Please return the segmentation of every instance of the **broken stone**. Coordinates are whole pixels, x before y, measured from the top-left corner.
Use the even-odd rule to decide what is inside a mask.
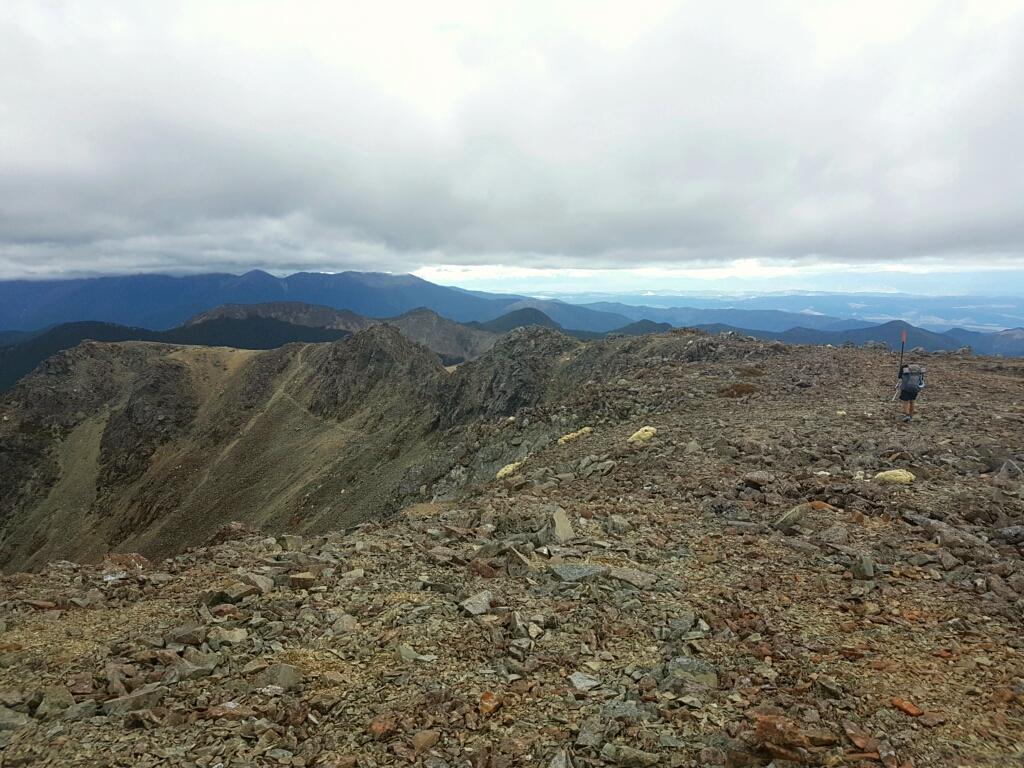
[[[42,701],[36,710],[35,717],[40,720],[45,720],[58,717],[69,707],[75,704],[74,698],[70,691],[63,686],[52,686],[45,689]]]
[[[561,544],[569,543],[575,537],[575,533],[565,512],[560,506],[552,515],[552,531],[555,542]]]
[[[592,564],[562,563],[550,563],[548,568],[558,580],[565,582],[571,582],[584,581],[606,573],[609,570],[607,566]]]
[[[607,743],[602,747],[601,754],[602,759],[610,761],[625,768],[643,768],[658,765],[660,761],[659,755],[642,751],[628,746]]]
[[[260,594],[266,595],[273,591],[274,585],[273,579],[259,574],[251,573],[246,573],[241,577],[241,581],[254,587],[258,590]]]
[[[289,578],[290,586],[294,589],[298,589],[307,590],[312,588],[317,583],[317,576],[309,572],[301,572],[303,573],[292,574]]]
[[[256,685],[260,687],[271,686],[276,686],[286,691],[293,689],[301,685],[304,679],[304,673],[302,669],[296,666],[288,664],[276,664],[268,667],[257,677]]]
[[[768,472],[760,471],[746,473],[742,478],[745,485],[755,488],[759,490],[775,481],[775,476]]]
[[[9,709],[4,706],[0,706],[0,731],[6,731],[17,730],[34,724],[33,720],[26,714]]]
[[[854,560],[850,570],[854,578],[860,580],[870,580],[874,579],[875,573],[874,563],[870,554],[866,553],[860,553]]]
[[[157,684],[149,684],[125,696],[103,702],[103,713],[108,716],[146,709],[150,709],[156,706],[162,701],[167,689]]]
[[[792,508],[773,523],[772,527],[783,532],[791,532],[812,510],[811,504],[801,504]]]
[[[572,683],[574,687],[580,690],[588,691],[600,685],[600,680],[585,673],[581,672],[576,672],[568,676],[568,680]]]
[[[669,674],[677,677],[691,679],[712,688],[717,688],[718,684],[717,671],[713,665],[701,659],[690,657],[677,657],[666,666]]]
[[[248,632],[243,628],[230,628],[214,627],[209,632],[206,639],[211,643],[231,645],[238,645],[246,641],[248,637]]]
[[[488,590],[484,590],[466,599],[459,604],[460,608],[468,614],[474,616],[482,615],[490,612],[490,605],[494,595]]]

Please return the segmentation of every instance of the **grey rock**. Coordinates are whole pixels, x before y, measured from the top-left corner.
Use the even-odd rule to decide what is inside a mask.
[[[108,716],[146,709],[150,709],[158,705],[162,700],[167,691],[166,687],[156,684],[149,684],[125,696],[103,702],[103,713]]]
[[[755,471],[743,475],[743,481],[747,486],[760,489],[775,481],[775,475],[764,471]]]
[[[626,746],[607,743],[601,749],[601,757],[625,768],[644,768],[657,765],[660,761],[660,757],[655,754],[649,753]]]
[[[9,709],[0,705],[0,731],[4,731],[17,730],[27,726],[34,725],[34,721],[26,714]]]
[[[248,633],[246,629],[240,627],[232,628],[215,627],[209,631],[207,638],[210,643],[230,645],[238,645],[246,641],[248,637]]]
[[[474,616],[482,615],[490,612],[490,605],[493,595],[489,590],[484,590],[466,599],[459,604],[460,608],[468,614]]]
[[[702,448],[696,440],[690,440],[685,447],[683,453],[685,455],[691,455],[702,452]]]
[[[293,535],[285,535],[278,538],[277,542],[285,552],[297,552],[301,551],[303,544],[303,540],[301,536]]]
[[[592,716],[587,718],[581,723],[580,728],[575,744],[577,746],[595,748],[599,747],[604,739],[604,724],[600,717]]]
[[[600,685],[599,679],[582,672],[576,672],[568,676],[568,680],[572,683],[574,687],[580,690],[588,691]]]
[[[713,688],[717,688],[718,684],[717,671],[713,664],[701,659],[686,656],[676,658],[667,664],[667,671],[671,676],[693,680]]]
[[[551,517],[551,523],[553,538],[556,543],[564,544],[575,538],[575,533],[569,520],[564,510],[560,507],[555,510]]]
[[[841,524],[837,524],[815,534],[814,538],[825,543],[844,545],[848,543],[849,539],[849,533],[847,528]]]
[[[773,523],[771,527],[784,532],[792,531],[807,515],[811,510],[810,504],[801,504],[788,511]]]
[[[269,577],[253,573],[246,573],[241,577],[241,581],[258,589],[261,594],[267,594],[273,591],[274,587],[274,581]]]
[[[89,719],[96,716],[99,712],[99,708],[96,701],[88,698],[87,700],[69,707],[63,711],[62,719],[67,722],[76,722]]]
[[[304,673],[302,669],[293,665],[285,664],[276,664],[267,668],[256,678],[257,687],[277,686],[286,691],[298,687],[304,679]]]
[[[1024,526],[1018,525],[998,529],[994,531],[994,536],[1005,541],[1010,544],[1018,544],[1024,541]]]
[[[870,554],[866,553],[861,553],[855,558],[851,568],[851,572],[854,578],[860,580],[869,580],[874,579],[875,573],[874,563]]]
[[[565,582],[572,582],[583,581],[606,573],[609,569],[605,566],[592,564],[562,563],[550,563],[548,568],[558,580]]]
[[[46,720],[58,716],[69,707],[75,704],[74,698],[68,689],[63,686],[52,686],[45,689],[42,701],[36,710],[35,717],[40,720]]]

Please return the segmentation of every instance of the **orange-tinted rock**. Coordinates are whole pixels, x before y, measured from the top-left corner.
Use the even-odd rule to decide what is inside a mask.
[[[411,745],[417,754],[421,753],[431,748],[439,741],[440,735],[439,731],[427,730],[415,732],[411,739]]]
[[[485,716],[490,715],[497,711],[503,705],[503,697],[490,691],[487,691],[481,695],[479,707],[480,713]]]
[[[485,561],[480,559],[475,559],[470,562],[467,570],[472,574],[488,579],[496,578],[498,574],[497,570]]]
[[[918,717],[922,715],[923,711],[915,705],[910,702],[899,698],[894,697],[890,700],[893,706],[907,714],[914,717]]]
[[[378,740],[382,740],[391,736],[396,731],[397,719],[395,713],[391,712],[379,714],[375,716],[368,727],[368,731],[371,736]]]
[[[759,741],[781,746],[809,747],[810,743],[808,738],[796,723],[786,718],[779,716],[764,716],[757,718],[756,733]]]

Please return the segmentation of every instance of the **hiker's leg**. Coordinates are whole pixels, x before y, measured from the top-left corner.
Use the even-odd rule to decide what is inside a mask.
[[[909,401],[908,402],[909,409],[908,411],[908,415],[914,416],[915,404],[915,400],[911,400]]]

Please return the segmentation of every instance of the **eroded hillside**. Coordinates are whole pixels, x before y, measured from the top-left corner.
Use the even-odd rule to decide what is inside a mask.
[[[75,360],[56,359],[21,391],[25,404],[5,402],[5,467],[36,478],[15,497],[14,519],[85,502],[93,481],[105,489],[92,504],[133,497],[161,477],[185,499],[161,513],[199,546],[152,563],[133,555],[113,555],[91,566],[62,562],[0,579],[0,749],[5,764],[272,766],[476,768],[630,766],[1006,767],[1024,760],[1024,506],[1021,501],[1024,370],[1017,361],[928,356],[928,386],[913,424],[900,422],[890,401],[896,359],[879,350],[800,348],[683,332],[586,344],[545,330],[519,331],[453,374],[391,329],[376,329],[335,344],[287,348],[272,353],[190,352],[141,344],[77,350]],[[238,511],[263,529],[183,517],[182,508],[219,519]],[[354,519],[379,519],[333,532],[332,503]],[[246,475],[205,508],[188,495],[217,494],[235,471]],[[364,478],[345,474],[356,460],[367,461]],[[297,506],[270,506],[277,488]],[[167,532],[159,515],[146,530]],[[364,506],[343,507],[358,492]]]
[[[511,334],[479,360],[449,373],[434,353],[381,324],[334,344],[292,345],[266,352],[139,343],[84,344],[50,359],[2,400],[0,507],[2,518],[2,563],[5,568],[32,569],[54,559],[96,560],[109,550],[136,550],[155,558],[200,542],[220,524],[232,519],[275,530],[322,531],[389,516],[409,503],[449,498],[468,484],[491,479],[497,470],[551,440],[561,423],[529,418],[511,439],[500,422],[524,408],[542,406],[557,414],[568,408],[575,422],[594,412],[622,416],[634,409],[602,396],[608,376],[648,365],[652,349],[678,360],[727,356],[726,348],[689,334],[586,344],[545,329],[524,329]]]

